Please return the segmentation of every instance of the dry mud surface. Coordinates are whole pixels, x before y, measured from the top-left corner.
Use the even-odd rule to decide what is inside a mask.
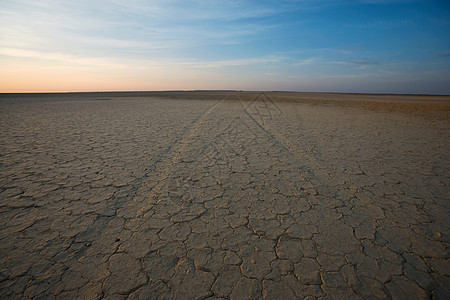
[[[216,93],[78,94],[56,95],[0,95],[0,298],[122,299],[176,298],[287,299],[311,297],[325,299],[391,298],[398,299],[450,298],[449,224],[449,158],[450,152],[449,99],[444,97],[429,99],[411,97],[274,93]]]

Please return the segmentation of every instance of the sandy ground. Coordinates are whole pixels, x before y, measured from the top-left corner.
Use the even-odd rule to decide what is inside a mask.
[[[271,93],[267,94],[221,92],[173,93],[30,95],[0,95],[0,297],[146,299],[159,297],[183,299],[204,298],[248,298],[289,299],[306,297],[351,299],[356,298],[445,299],[450,297],[449,224],[450,98],[446,97]]]

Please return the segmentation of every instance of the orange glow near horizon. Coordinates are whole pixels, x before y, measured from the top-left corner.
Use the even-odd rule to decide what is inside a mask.
[[[195,82],[196,78],[195,74],[181,78],[180,74],[166,70],[157,72],[133,70],[132,65],[129,70],[124,68],[120,69],[103,67],[52,66],[44,65],[37,65],[32,63],[28,65],[23,64],[11,65],[0,70],[0,92],[6,93],[13,92],[25,93],[28,92],[75,92],[98,91],[129,91],[152,90],[187,89],[194,87],[203,88],[205,82],[199,84]]]
[[[163,62],[159,63],[143,61],[123,62],[119,64],[109,64],[104,62],[90,65],[86,63],[82,64],[55,60],[45,60],[32,57],[22,61],[15,59],[5,62],[0,70],[0,93],[64,92],[115,91],[149,91],[158,90],[233,89],[257,89],[264,85],[271,86],[265,75],[251,77],[251,73],[242,71],[234,75],[230,70],[220,71],[215,66],[203,68],[186,66],[182,64],[168,64],[163,67]]]

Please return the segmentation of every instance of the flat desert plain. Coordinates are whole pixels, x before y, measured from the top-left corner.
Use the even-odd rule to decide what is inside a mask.
[[[387,298],[402,299],[448,299],[450,295],[449,226],[450,97],[269,92],[175,92],[0,95],[0,298],[152,299],[157,298],[192,299],[216,298],[245,299],[289,299],[305,297],[327,299]]]

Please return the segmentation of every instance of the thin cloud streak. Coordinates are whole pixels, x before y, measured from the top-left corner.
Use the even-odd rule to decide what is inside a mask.
[[[280,60],[280,58],[245,58],[243,59],[221,60],[217,61],[203,62],[198,61],[196,62],[178,63],[181,65],[193,68],[217,68],[234,67],[241,66],[256,65],[260,66],[264,64],[269,64],[278,63]]]
[[[237,59],[226,60],[208,61],[179,60],[169,59],[162,60],[136,59],[130,59],[121,63],[118,63],[113,60],[100,57],[86,57],[70,55],[54,52],[49,52],[49,53],[23,49],[11,48],[0,48],[0,55],[22,58],[33,58],[41,60],[49,60],[64,63],[73,63],[79,66],[99,66],[111,68],[134,68],[143,69],[169,67],[185,67],[197,69],[212,68],[218,68],[242,66],[267,64],[268,63],[277,63],[282,59],[278,57],[261,57]]]
[[[349,60],[337,61],[334,63],[339,63],[355,65],[361,66],[376,65],[380,63],[376,61],[367,60],[363,59],[358,59],[356,60]]]

